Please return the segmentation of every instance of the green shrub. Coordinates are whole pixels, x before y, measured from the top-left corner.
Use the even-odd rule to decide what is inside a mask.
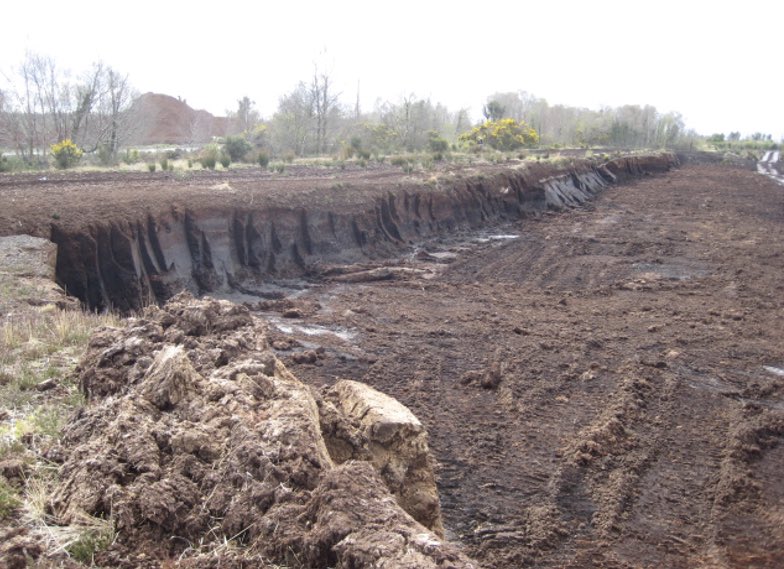
[[[100,164],[104,166],[111,166],[115,161],[109,146],[105,144],[98,145],[97,156]]]
[[[212,144],[205,146],[202,150],[200,160],[203,167],[211,170],[215,169],[217,163],[221,156],[220,149],[216,144]]]
[[[444,138],[436,131],[430,131],[428,135],[428,144],[430,149],[434,154],[438,153],[442,154],[449,149],[449,145],[448,141]]]
[[[226,154],[222,154],[220,158],[220,162],[222,166],[224,169],[228,169],[232,161],[230,156]]]
[[[126,149],[122,159],[126,164],[131,165],[137,163],[139,160],[139,151],[136,149]]]
[[[83,155],[83,151],[74,143],[69,139],[65,139],[55,144],[51,145],[50,149],[55,161],[57,168],[66,169],[75,166],[79,162]]]
[[[269,154],[265,151],[260,151],[258,154],[257,158],[257,162],[261,168],[265,168],[269,165],[270,157],[269,159]]]
[[[246,140],[243,136],[230,136],[225,139],[223,146],[223,152],[229,157],[231,162],[239,162],[243,160],[246,155],[250,153],[253,148],[250,142]]]
[[[12,168],[10,162],[6,156],[0,156],[0,172],[10,172]]]
[[[289,164],[293,163],[294,160],[296,156],[295,152],[291,150],[289,150],[284,153],[282,157],[285,162]]]
[[[156,163],[152,162],[147,164],[148,170],[150,172],[155,172],[156,170]]]
[[[161,171],[167,171],[169,168],[169,163],[168,159],[165,157],[160,160]]]

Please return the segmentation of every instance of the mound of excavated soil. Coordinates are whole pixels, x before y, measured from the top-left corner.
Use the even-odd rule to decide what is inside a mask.
[[[225,117],[217,117],[204,110],[195,110],[188,105],[186,101],[163,94],[146,93],[136,98],[128,112],[135,127],[130,134],[129,145],[170,144],[192,144],[210,141],[214,137],[229,134],[229,120]]]
[[[280,563],[292,567],[478,567],[455,548],[438,538],[443,531],[438,496],[424,428],[408,409],[389,397],[357,382],[341,381],[321,395],[296,379],[268,349],[265,330],[244,307],[210,299],[196,300],[183,293],[161,308],[149,308],[141,318],[131,319],[124,329],[105,329],[96,334],[79,368],[79,382],[89,402],[65,430],[62,482],[51,502],[52,512],[62,524],[78,520],[84,513],[113,519],[118,538],[97,560],[101,564],[124,567],[156,566],[175,559],[190,567],[269,566]]]

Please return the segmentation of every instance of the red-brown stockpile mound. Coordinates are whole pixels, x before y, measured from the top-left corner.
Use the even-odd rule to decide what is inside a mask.
[[[224,301],[198,300],[181,293],[162,308],[153,307],[122,329],[106,329],[96,334],[80,366],[80,383],[89,403],[65,430],[67,457],[62,470],[62,484],[50,505],[63,524],[78,519],[81,512],[113,518],[119,538],[97,561],[112,566],[156,566],[170,559],[191,567],[287,564],[291,567],[478,567],[452,546],[441,541],[441,515],[426,435],[420,422],[400,403],[362,384],[343,380],[324,394],[315,393],[289,373],[267,348],[265,330],[244,308]]]

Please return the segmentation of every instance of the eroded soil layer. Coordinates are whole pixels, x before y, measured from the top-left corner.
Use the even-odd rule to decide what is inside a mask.
[[[521,218],[530,214],[582,204],[604,187],[621,179],[666,171],[678,162],[672,154],[623,157],[604,163],[576,159],[560,165],[524,163],[501,166],[482,166],[481,170],[444,168],[430,173],[404,176],[399,169],[341,174],[338,180],[320,175],[317,169],[274,179],[257,170],[224,173],[220,178],[204,172],[183,178],[102,174],[1,177],[0,197],[11,206],[0,214],[0,235],[26,233],[50,239],[58,245],[57,282],[91,308],[130,311],[165,300],[184,289],[196,294],[237,292],[263,296],[270,280],[317,275],[325,265],[387,258],[431,237]]]
[[[431,447],[441,465],[439,486],[447,537],[465,543],[470,554],[488,567],[674,567],[752,567],[773,569],[784,565],[784,307],[784,191],[774,181],[752,172],[717,166],[687,165],[667,174],[612,187],[584,208],[507,227],[519,238],[489,241],[468,252],[459,244],[445,243],[428,251],[447,264],[440,275],[424,280],[415,269],[387,281],[324,285],[295,300],[271,308],[300,318],[273,320],[291,334],[272,335],[272,344],[297,376],[319,385],[345,376],[364,381],[404,402],[425,424],[431,436]]]

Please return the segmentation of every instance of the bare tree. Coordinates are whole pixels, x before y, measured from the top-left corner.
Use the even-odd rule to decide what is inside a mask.
[[[80,136],[82,129],[88,127],[89,117],[101,94],[100,90],[102,86],[104,71],[103,63],[96,63],[81,83],[77,84],[72,90],[74,101],[74,110],[72,114],[70,138],[78,144],[82,143]]]
[[[255,102],[245,95],[242,99],[238,100],[238,110],[232,117],[235,124],[234,132],[241,133],[250,134],[260,121],[259,113],[254,109]]]
[[[315,112],[313,100],[311,96],[312,92],[304,83],[300,83],[295,89],[280,99],[277,111],[273,117],[270,125],[271,131],[271,140],[274,150],[278,152],[289,150],[293,151],[298,155],[305,155],[310,149],[315,122]]]
[[[123,75],[109,67],[105,72],[104,84],[105,88],[101,110],[103,115],[108,115],[108,138],[107,147],[112,160],[116,160],[118,151],[120,147],[132,133],[132,120],[127,111],[131,104],[133,93],[128,81],[127,75]]]
[[[336,109],[339,95],[331,92],[332,86],[332,81],[329,73],[319,70],[318,65],[314,64],[314,69],[313,78],[310,87],[310,94],[315,115],[316,125],[316,153],[321,154],[326,153],[327,140],[330,116],[333,115]]]

